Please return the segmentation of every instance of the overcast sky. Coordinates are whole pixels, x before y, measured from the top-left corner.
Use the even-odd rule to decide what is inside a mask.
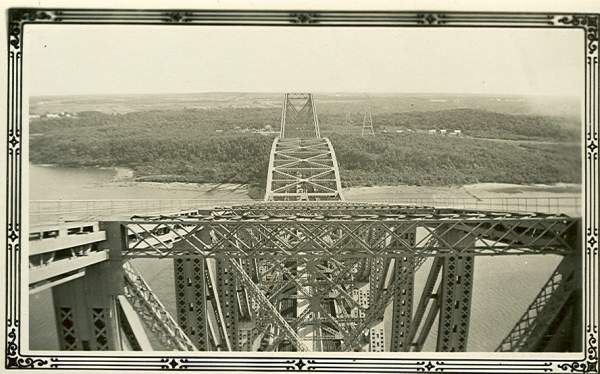
[[[334,28],[278,27],[124,26],[27,25],[24,54],[25,82],[31,95],[163,93],[222,92],[287,92],[291,91],[328,92],[454,93],[580,95],[583,87],[583,36],[578,30],[535,29],[427,28]]]

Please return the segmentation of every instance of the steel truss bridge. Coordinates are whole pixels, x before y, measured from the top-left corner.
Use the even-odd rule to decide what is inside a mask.
[[[421,351],[428,338],[435,339],[436,351],[467,351],[475,268],[477,256],[536,255],[556,254],[563,259],[507,336],[498,344],[497,351],[577,351],[581,349],[581,220],[559,214],[531,213],[390,204],[356,203],[343,200],[338,166],[331,142],[321,136],[312,94],[285,94],[280,136],[273,141],[264,201],[186,211],[171,215],[135,216],[128,220],[50,225],[30,233],[30,293],[51,288],[61,350],[154,350],[149,334],[157,338],[162,349],[190,351]],[[177,316],[171,315],[134,266],[136,258],[173,259]],[[429,257],[431,262],[423,289],[415,294],[415,273]]]

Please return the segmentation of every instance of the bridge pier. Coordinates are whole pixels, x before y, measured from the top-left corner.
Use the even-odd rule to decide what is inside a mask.
[[[104,228],[106,232],[106,241],[99,244],[102,248],[109,248],[109,260],[87,267],[84,276],[56,286],[52,288],[59,344],[61,350],[123,350],[123,345],[121,340],[117,306],[117,297],[123,294],[123,274],[121,256],[122,251],[125,247],[123,229],[119,223],[109,223]]]

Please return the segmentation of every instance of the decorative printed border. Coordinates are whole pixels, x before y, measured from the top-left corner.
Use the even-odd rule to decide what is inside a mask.
[[[597,372],[598,350],[597,272],[598,268],[597,184],[598,152],[598,52],[600,14],[480,13],[475,12],[301,11],[136,10],[12,8],[8,12],[7,157],[7,196],[6,201],[7,243],[5,280],[6,290],[6,305],[5,368],[10,369],[68,369],[153,370],[243,371],[331,371],[361,373],[404,372],[477,372],[482,371],[531,373],[564,372]],[[550,359],[436,359],[432,353],[432,359],[379,358],[341,357],[290,357],[240,356],[184,357],[180,355],[167,357],[140,357],[116,354],[114,356],[76,355],[37,355],[21,352],[21,272],[21,240],[28,240],[22,237],[21,217],[22,191],[22,72],[24,27],[30,24],[222,25],[253,26],[328,27],[352,26],[371,27],[455,27],[548,28],[573,28],[582,30],[585,53],[585,177],[585,211],[583,218],[585,231],[584,282],[584,354],[576,361],[562,361]]]

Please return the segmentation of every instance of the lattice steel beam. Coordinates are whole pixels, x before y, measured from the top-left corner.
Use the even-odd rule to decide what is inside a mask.
[[[125,283],[125,295],[142,319],[156,334],[165,348],[173,350],[193,351],[198,350],[186,334],[175,321],[145,281],[139,272],[127,261],[123,265]]]
[[[573,231],[578,231],[579,219],[546,217],[536,218],[503,217],[491,218],[468,217],[426,218],[422,217],[364,216],[357,219],[317,216],[304,218],[296,216],[284,217],[272,215],[263,217],[249,217],[205,218],[192,220],[136,221],[121,222],[128,231],[129,238],[123,251],[124,255],[130,257],[171,257],[192,256],[240,258],[295,258],[346,259],[370,257],[386,257],[421,256],[430,257],[459,255],[463,256],[533,254],[553,254],[566,255],[574,252],[576,246],[570,238]],[[202,228],[207,229],[215,240],[189,240]],[[410,243],[403,238],[403,233],[417,229],[421,234],[417,243]],[[374,241],[364,240],[372,230],[382,233],[380,239]],[[477,239],[473,246],[465,247],[461,245],[468,237]],[[452,230],[462,233],[451,238],[444,238],[444,232]],[[426,243],[431,239],[439,241],[439,246],[435,248],[426,247]],[[321,235],[328,232],[338,232],[329,240],[322,240]],[[186,242],[188,246],[173,246],[174,242]],[[153,233],[161,230],[166,233],[161,236]],[[238,240],[242,235],[246,240]]]
[[[520,319],[496,349],[496,351],[507,352],[527,352],[543,350],[544,346],[545,335],[553,335],[552,333],[548,334],[548,331],[556,320],[563,309],[574,294],[579,286],[576,281],[576,274],[579,266],[580,256],[566,256],[560,263]],[[576,330],[579,326],[570,326]],[[577,303],[582,300],[572,300]]]
[[[368,328],[376,339],[385,308],[393,301],[390,349],[395,350],[420,349],[438,314],[440,319],[450,321],[449,330],[439,329],[449,341],[438,344],[441,350],[465,350],[468,329],[464,315],[445,310],[444,305],[469,304],[462,299],[468,292],[451,284],[464,275],[465,267],[477,255],[548,253],[568,254],[576,251],[572,235],[579,229],[579,220],[562,216],[536,215],[517,215],[509,213],[458,211],[448,212],[426,207],[315,202],[306,204],[267,202],[246,206],[221,208],[200,213],[192,217],[162,217],[119,222],[126,238],[123,254],[128,257],[145,256],[151,257],[200,258],[220,265],[213,269],[212,279],[207,279],[207,298],[214,299],[209,310],[216,310],[216,323],[208,324],[209,335],[219,335],[229,341],[227,349],[256,349],[263,340],[262,350],[310,350],[304,343],[311,340],[313,350],[348,350],[365,348],[361,338]],[[412,278],[427,256],[442,264],[432,271],[433,286],[421,300],[433,301],[426,318],[420,302],[414,322],[410,319],[412,299]],[[365,280],[363,275],[371,273],[371,303],[367,309],[354,299],[354,284]],[[440,274],[439,269],[444,269],[437,292],[432,291]],[[381,272],[371,267],[381,261]],[[241,319],[247,325],[242,338]],[[463,269],[453,268],[458,258]],[[262,334],[252,332],[255,326]]]
[[[244,270],[241,264],[236,259],[231,259],[232,268],[236,271],[239,276],[239,280],[244,284],[246,288],[257,301],[259,308],[264,310],[273,318],[272,323],[276,324],[282,331],[282,332],[299,351],[308,351],[308,349],[294,330],[289,324],[281,315],[277,309],[268,299],[260,288],[253,282],[251,278]]]

